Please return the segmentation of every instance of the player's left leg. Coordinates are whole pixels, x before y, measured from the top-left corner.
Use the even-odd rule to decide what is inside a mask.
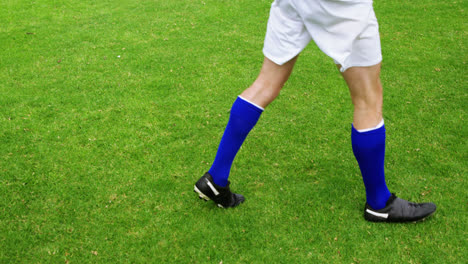
[[[234,103],[231,109],[229,120],[223,135],[214,161],[209,171],[201,178],[196,183],[194,189],[200,197],[206,200],[212,200],[219,206],[224,208],[237,206],[244,201],[244,197],[239,194],[235,194],[230,191],[228,179],[233,161],[237,153],[250,131],[256,124],[265,107],[269,105],[278,95],[284,84],[291,74],[296,58],[294,58],[282,65],[278,65],[266,57],[259,75],[252,85],[241,94]]]
[[[435,211],[436,207],[433,203],[415,204],[398,198],[388,190],[385,180],[384,165],[386,133],[382,117],[383,91],[380,79],[380,72],[381,64],[367,67],[352,67],[343,72],[342,74],[349,88],[354,109],[353,123],[352,128],[352,149],[360,168],[366,191],[366,197],[367,201],[364,215],[366,219],[372,221],[401,222],[421,220],[430,215]]]
[[[257,78],[251,86],[242,92],[240,96],[249,101],[262,107],[262,108],[266,108],[279,94],[282,88],[288,79],[292,71],[294,66],[297,59],[297,56],[282,65],[278,65],[269,59],[265,57],[261,70]]]

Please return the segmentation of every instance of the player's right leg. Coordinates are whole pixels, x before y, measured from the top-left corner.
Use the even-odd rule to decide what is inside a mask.
[[[335,61],[348,85],[354,107],[353,125],[351,133],[352,148],[360,168],[366,190],[366,198],[365,219],[372,221],[413,221],[422,219],[435,211],[435,205],[431,203],[419,204],[411,203],[398,198],[390,193],[386,185],[384,170],[385,144],[385,129],[382,114],[382,87],[380,81],[380,63],[382,59],[378,24],[371,1],[319,1],[320,5],[315,1],[295,1],[295,7],[305,21],[304,25],[320,49]]]
[[[341,73],[342,74],[349,88],[354,109],[353,123],[351,133],[352,149],[360,168],[366,191],[366,203],[364,211],[365,220],[379,222],[409,222],[422,220],[435,212],[436,208],[435,204],[431,203],[412,203],[397,197],[388,190],[385,179],[384,167],[386,132],[382,116],[383,93],[379,75],[380,73],[380,64],[364,67],[352,67]]]
[[[230,117],[222,138],[214,161],[209,171],[197,181],[194,187],[194,191],[202,198],[206,200],[213,200],[218,206],[223,208],[234,207],[238,205],[244,201],[244,197],[239,194],[235,194],[230,191],[228,179],[232,164],[238,151],[248,134],[255,125],[264,109],[267,106],[279,95],[280,91],[289,77],[292,71],[297,57],[296,57],[282,65],[277,65],[266,57],[259,75],[252,85],[241,94],[234,103],[230,112]]]

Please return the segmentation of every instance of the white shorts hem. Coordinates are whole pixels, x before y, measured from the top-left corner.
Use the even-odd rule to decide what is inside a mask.
[[[276,64],[280,66],[285,64],[293,59],[299,55],[302,51],[302,50],[293,55],[288,57],[282,58],[279,59],[274,56],[270,53],[264,48],[263,51],[263,55],[270,60]]]
[[[271,61],[280,66],[286,63],[281,60],[276,59],[276,58],[269,53],[264,49],[263,50],[263,55]]]
[[[345,72],[348,69],[354,67],[369,67],[374,66],[382,62],[382,57],[381,57],[377,60],[365,63],[355,63],[348,65],[347,65],[343,67],[343,64],[342,67],[340,69],[341,72]],[[334,62],[338,65],[340,64],[338,63]]]

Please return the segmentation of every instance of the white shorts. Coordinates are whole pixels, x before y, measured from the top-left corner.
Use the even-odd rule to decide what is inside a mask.
[[[380,40],[377,20],[372,5],[372,0],[276,0],[272,3],[263,50],[264,55],[278,65],[286,63],[297,55],[313,40],[321,50],[338,64],[342,65],[341,72],[352,66],[370,66],[378,64],[382,60]]]

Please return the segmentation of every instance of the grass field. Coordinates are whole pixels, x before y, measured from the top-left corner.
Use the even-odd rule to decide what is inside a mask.
[[[467,245],[467,98],[466,1],[375,1],[374,6],[379,19],[384,59],[382,77],[385,93],[384,115],[387,129],[386,175],[390,189],[405,199],[436,202],[439,211],[430,219],[416,224],[375,224],[364,221],[362,217],[365,195],[358,167],[351,150],[350,131],[352,109],[347,88],[332,62],[312,44],[303,52],[289,81],[279,97],[265,112],[238,154],[231,173],[232,188],[246,196],[246,203],[236,209],[222,210],[199,200],[192,190],[194,182],[210,167],[235,97],[255,79],[263,58],[261,50],[271,0],[177,0],[173,1],[151,0],[82,1],[70,0],[1,0],[0,8],[0,263],[467,263]]]

